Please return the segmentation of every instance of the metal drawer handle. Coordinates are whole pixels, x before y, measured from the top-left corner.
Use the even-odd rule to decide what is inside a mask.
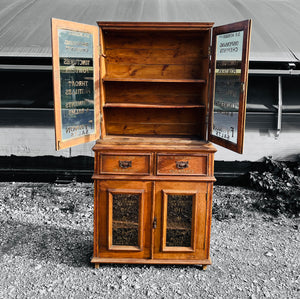
[[[124,169],[132,167],[132,161],[123,161],[119,160],[119,167]]]
[[[179,169],[184,169],[189,167],[189,165],[188,161],[176,161],[176,168]]]

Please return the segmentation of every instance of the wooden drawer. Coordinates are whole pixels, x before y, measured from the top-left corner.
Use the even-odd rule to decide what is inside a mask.
[[[150,161],[151,155],[149,154],[125,154],[127,155],[119,154],[100,154],[100,174],[116,174],[139,175],[149,175],[151,168],[151,159]]]
[[[194,155],[174,154],[176,155],[170,154],[157,154],[157,175],[200,175],[204,176],[208,175],[208,155]]]

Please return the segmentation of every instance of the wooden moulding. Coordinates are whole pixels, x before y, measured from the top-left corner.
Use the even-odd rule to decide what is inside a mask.
[[[97,21],[98,26],[103,28],[107,30],[122,30],[120,29],[126,30],[130,29],[139,30],[137,29],[144,30],[148,30],[146,29],[153,30],[160,30],[158,29],[164,30],[168,29],[179,30],[197,30],[201,29],[205,30],[209,30],[215,24],[212,22],[197,22],[199,23],[191,22],[103,22],[99,21],[98,23]]]
[[[211,265],[211,258],[199,260],[169,259],[143,259],[123,258],[107,258],[93,257],[91,261],[91,263],[99,264],[103,263],[104,264],[110,263],[127,264],[166,264],[164,265],[173,264],[194,265]]]
[[[216,178],[213,176],[180,176],[180,178],[177,176],[151,176],[153,175],[147,176],[142,176],[144,175],[136,176],[132,175],[130,178],[131,180],[148,181],[167,181],[165,180],[176,182],[180,181],[189,182],[215,182]],[[122,181],[130,179],[127,175],[104,175],[94,174],[92,177],[93,180],[113,180],[118,181],[118,180]]]

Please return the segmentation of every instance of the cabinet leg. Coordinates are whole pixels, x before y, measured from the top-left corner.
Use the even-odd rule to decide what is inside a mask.
[[[95,269],[99,269],[99,263],[95,263]]]
[[[202,269],[203,271],[207,270],[207,265],[202,265]]]

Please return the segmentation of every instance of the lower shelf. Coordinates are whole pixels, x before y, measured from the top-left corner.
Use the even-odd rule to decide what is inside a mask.
[[[147,259],[115,258],[105,258],[93,257],[90,263],[94,263],[95,265],[103,263],[104,264],[114,263],[123,264],[164,264],[169,265],[167,264],[188,265],[201,265],[205,266],[207,265],[211,265],[211,260],[210,258],[201,260],[190,260],[168,259],[162,260],[164,259]]]

